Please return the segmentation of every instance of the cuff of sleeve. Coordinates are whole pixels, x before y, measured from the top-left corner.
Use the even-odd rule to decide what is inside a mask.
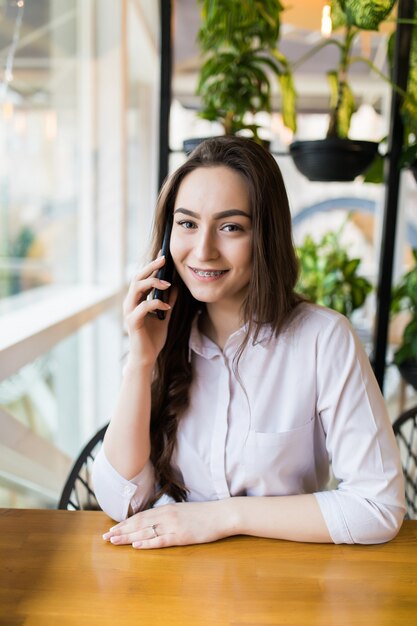
[[[128,515],[129,503],[135,513],[147,498],[144,497],[144,491],[148,497],[148,484],[153,481],[153,468],[150,462],[147,463],[140,473],[130,481],[121,476],[115,469],[108,460],[105,454],[103,446],[96,457],[94,462],[92,478],[96,497],[102,509],[114,520],[119,521],[126,519]],[[141,492],[140,497],[136,498],[134,496],[138,491]],[[137,489],[143,485],[144,489]]]
[[[175,499],[170,496],[166,494],[164,494],[154,503],[153,508],[166,505],[169,504],[174,504],[176,503]]]
[[[337,500],[337,495],[335,491],[327,491],[323,492],[318,492],[314,494],[317,500],[329,532],[332,539],[335,544],[353,544],[354,542],[348,528],[341,508]]]

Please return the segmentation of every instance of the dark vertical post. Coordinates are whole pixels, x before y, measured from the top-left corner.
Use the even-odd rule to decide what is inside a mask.
[[[382,391],[385,371],[388,328],[391,296],[393,263],[395,243],[400,176],[399,161],[403,144],[403,126],[400,114],[401,102],[401,96],[393,90],[391,106],[390,127],[388,142],[388,157],[385,164],[385,172],[386,190],[377,293],[377,308],[375,326],[373,362],[374,371],[379,385]],[[398,22],[395,45],[392,81],[405,91],[407,87],[412,30],[412,24],[402,24],[401,20],[413,18],[414,10],[414,0],[399,0],[398,9]]]
[[[168,173],[169,165],[169,121],[171,101],[172,50],[171,26],[172,4],[171,0],[160,0],[161,31],[160,38],[161,43],[160,47],[161,57],[160,88],[160,104],[159,127],[159,157],[158,190],[159,190]]]

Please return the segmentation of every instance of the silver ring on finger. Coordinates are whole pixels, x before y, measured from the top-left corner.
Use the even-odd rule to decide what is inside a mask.
[[[153,532],[153,537],[156,538],[159,536],[157,530],[156,531],[157,525],[155,524],[151,525],[150,527]]]

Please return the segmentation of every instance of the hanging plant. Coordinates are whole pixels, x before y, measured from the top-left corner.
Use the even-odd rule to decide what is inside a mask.
[[[368,58],[354,54],[354,44],[359,34],[364,30],[377,31],[383,21],[387,19],[396,3],[396,0],[380,0],[376,2],[368,0],[331,0],[331,15],[333,31],[341,32],[341,38],[334,36],[323,41],[312,49],[292,66],[293,71],[306,60],[328,45],[336,46],[339,50],[339,61],[337,67],[327,74],[330,88],[329,111],[329,122],[326,139],[311,141],[294,141],[290,147],[290,152],[298,169],[311,180],[330,181],[350,181],[367,171],[378,156],[379,142],[352,140],[348,138],[352,116],[355,111],[355,97],[349,81],[349,70],[354,63],[365,63],[370,69],[400,92],[413,119],[417,120],[416,110],[407,94],[398,89]],[[380,165],[377,173],[372,172],[372,178],[379,176]]]
[[[403,91],[394,86],[400,94],[402,99],[401,112],[403,124],[403,144],[402,153],[398,165],[401,168],[407,168],[411,170],[417,182],[417,2],[414,3],[413,29],[411,37],[411,45],[409,63],[409,71],[406,91]],[[379,155],[366,175],[364,182],[376,183],[380,183],[384,181],[383,162],[384,156]],[[393,64],[395,40],[398,32],[393,32],[389,39],[388,46],[388,58],[390,69],[390,74],[393,75]]]
[[[248,114],[255,114],[261,111],[271,112],[271,78],[275,77],[286,99],[283,112],[285,125],[295,130],[295,93],[288,62],[285,57],[277,48],[280,31],[280,19],[283,6],[276,0],[199,0],[202,6],[202,20],[198,35],[198,41],[203,57],[203,64],[200,71],[197,92],[200,96],[202,105],[200,116],[211,121],[220,121],[226,134],[234,134],[246,130],[259,142],[258,125],[248,121]]]

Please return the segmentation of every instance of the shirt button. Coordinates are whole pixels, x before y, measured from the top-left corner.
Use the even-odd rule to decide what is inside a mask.
[[[130,496],[132,492],[132,487],[126,485],[123,489],[123,495],[128,496]]]

